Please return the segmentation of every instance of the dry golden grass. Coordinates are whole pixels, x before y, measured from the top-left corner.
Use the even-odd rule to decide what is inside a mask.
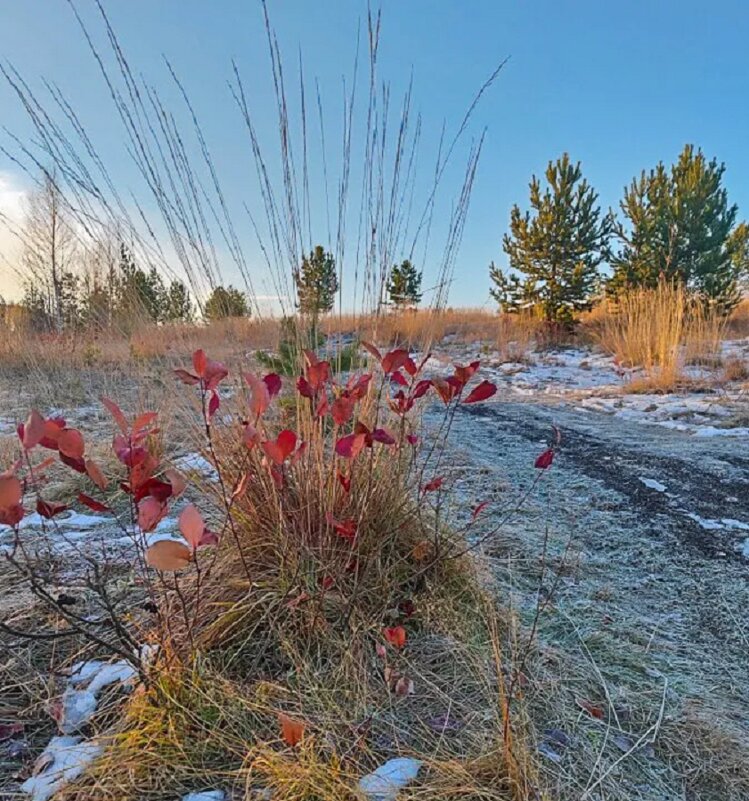
[[[681,285],[668,283],[664,279],[655,290],[633,290],[614,301],[604,301],[582,322],[587,335],[605,351],[613,355],[624,368],[640,367],[646,374],[630,383],[629,389],[633,391],[670,391],[685,383],[684,368],[688,365],[719,366],[721,343],[725,337],[727,324],[725,318],[691,298]]]
[[[732,338],[742,338],[749,337],[749,297],[745,297],[737,306],[733,311],[727,322],[726,333]]]
[[[377,446],[360,457],[351,473],[351,489],[345,491],[336,471],[352,464],[332,461],[330,447],[337,433],[314,414],[308,401],[290,393],[257,425],[268,437],[281,428],[293,428],[308,446],[294,467],[286,466],[283,492],[271,476],[261,448],[248,449],[238,434],[248,411],[240,384],[222,402],[222,421],[207,440],[198,397],[181,386],[169,396],[170,417],[177,421],[188,449],[202,451],[220,470],[220,483],[191,480],[194,500],[223,533],[216,551],[200,560],[201,572],[181,576],[168,592],[159,591],[159,615],[140,633],[161,644],[161,657],[149,684],[126,701],[123,715],[108,710],[94,720],[94,731],[108,746],[90,773],[59,796],[69,801],[154,801],[211,786],[230,789],[236,798],[251,799],[258,788],[270,790],[277,801],[334,801],[355,797],[356,781],[392,756],[413,756],[424,762],[418,780],[408,789],[408,797],[485,801],[520,801],[541,796],[529,745],[522,702],[517,699],[508,713],[504,642],[508,619],[495,600],[500,594],[465,550],[465,540],[419,497],[423,472],[403,438],[411,425],[391,419],[381,403],[382,387],[364,396],[356,417],[373,428],[388,423],[405,446],[397,450]],[[384,627],[399,624],[409,631],[406,646],[378,654]],[[282,713],[304,724],[304,738],[295,749],[282,740],[279,717]],[[333,509],[338,519],[357,521],[355,542],[336,534],[325,513]],[[219,524],[227,494],[248,473],[246,491],[232,502],[231,521]],[[399,611],[405,601],[414,603],[414,614]]]
[[[440,310],[425,309],[364,316],[336,315],[326,318],[321,329],[327,334],[337,333],[358,334],[362,339],[373,340],[386,344],[397,344],[414,348],[423,348],[449,337],[455,342],[493,342],[497,336],[499,318],[496,313],[480,309],[450,309]]]

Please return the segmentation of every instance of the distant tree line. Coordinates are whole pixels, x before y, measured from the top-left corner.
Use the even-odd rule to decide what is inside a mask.
[[[54,332],[114,328],[127,332],[142,324],[187,323],[195,321],[198,311],[187,286],[180,280],[167,281],[154,266],[142,267],[133,249],[116,235],[105,235],[100,242],[84,241],[79,237],[53,174],[45,173],[39,189],[30,196],[26,216],[20,237],[23,244],[22,266],[23,296],[20,304],[26,323],[37,330]],[[293,276],[297,292],[297,310],[311,320],[313,332],[317,330],[318,319],[333,309],[339,284],[335,258],[321,244],[303,257]],[[421,287],[422,273],[406,258],[391,268],[385,288],[386,296],[383,301],[399,311],[418,306],[422,296]],[[202,317],[208,321],[251,315],[247,294],[231,286],[216,286],[202,305]]]
[[[23,278],[21,308],[26,324],[37,330],[58,332],[74,330],[117,328],[126,332],[143,323],[190,323],[197,318],[197,310],[186,284],[179,280],[166,281],[155,267],[144,268],[139,265],[132,249],[115,235],[105,236],[98,242],[84,242],[77,236],[54,176],[46,173],[38,190],[31,195],[20,236],[23,245],[21,271]],[[204,303],[203,316],[209,320],[249,315],[250,309],[246,295],[233,287],[216,286]]]
[[[567,153],[547,167],[544,184],[534,175],[530,183],[530,210],[524,212],[516,205],[512,208],[509,231],[502,240],[509,271],[490,264],[491,293],[505,312],[532,309],[549,322],[570,323],[578,312],[591,307],[594,300],[605,295],[614,297],[632,288],[653,288],[663,279],[683,284],[696,297],[724,313],[734,308],[749,277],[749,226],[737,220],[738,206],[730,203],[722,181],[725,167],[714,159],[708,160],[700,150],[688,144],[670,169],[661,163],[637,177],[625,188],[618,215],[612,210],[604,214],[598,202],[598,195],[583,176],[580,163],[573,164]],[[608,263],[612,273],[606,277],[600,267]]]

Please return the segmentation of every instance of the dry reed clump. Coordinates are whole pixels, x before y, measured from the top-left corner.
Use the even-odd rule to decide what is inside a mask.
[[[684,368],[688,365],[701,365],[714,366],[720,364],[720,348],[725,329],[724,317],[689,295],[681,284],[667,282],[664,278],[655,289],[632,290],[613,301],[605,301],[596,314],[590,316],[586,322],[587,332],[600,347],[613,355],[623,368],[642,368],[645,378],[637,378],[632,383],[642,390],[670,391],[685,381]]]
[[[153,623],[137,615],[138,635],[161,645],[157,662],[125,708],[124,720],[107,713],[93,722],[107,749],[88,776],[62,792],[63,799],[156,799],[214,784],[251,799],[254,789],[269,790],[279,801],[354,798],[357,780],[394,755],[416,756],[424,765],[409,792],[411,798],[525,799],[537,783],[523,740],[522,714],[516,702],[510,718],[501,642],[502,621],[469,554],[463,532],[452,532],[443,518],[442,477],[434,477],[442,450],[429,442],[420,449],[411,410],[427,392],[437,392],[446,405],[447,427],[456,403],[481,401],[497,391],[489,382],[473,383],[478,364],[458,368],[448,379],[424,379],[406,351],[397,349],[383,356],[369,345],[381,369],[351,377],[344,386],[333,381],[330,366],[309,352],[297,387],[280,402],[281,378],[245,374],[244,389],[219,386],[229,371],[200,351],[193,355],[194,372],[178,370],[187,387],[179,420],[200,438],[218,479],[187,489],[194,502],[180,512],[180,529],[191,547],[150,544],[145,539],[184,488],[184,480],[165,470],[155,414],[146,413],[131,423],[111,401],[106,402],[122,432],[113,443],[118,461],[127,469],[115,493],[133,496],[131,525],[140,531],[142,549],[133,564],[140,595],[152,598]],[[21,438],[43,429],[49,437],[51,423],[30,416]],[[72,435],[59,440],[60,456],[75,464],[65,452]],[[137,569],[142,560],[158,568],[157,573]],[[184,521],[197,514],[200,528]]]

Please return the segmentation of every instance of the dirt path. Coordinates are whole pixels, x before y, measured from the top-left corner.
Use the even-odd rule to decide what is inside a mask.
[[[483,547],[503,588],[525,622],[531,622],[539,599],[557,582],[552,602],[541,617],[539,656],[530,692],[543,762],[568,797],[646,799],[749,798],[749,558],[749,455],[745,441],[697,436],[579,410],[545,397],[544,403],[504,401],[459,409],[451,435],[460,459],[450,462],[457,488],[471,489],[466,504],[489,499],[493,510],[509,507],[535,477],[533,461],[549,439],[552,422],[562,430],[562,449],[538,490],[506,528]],[[541,581],[540,559],[548,526],[550,569]],[[596,720],[578,706],[580,699],[601,708],[605,720]]]

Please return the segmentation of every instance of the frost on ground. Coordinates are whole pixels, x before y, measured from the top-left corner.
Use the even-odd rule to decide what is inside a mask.
[[[450,457],[441,470],[456,490],[466,520],[477,502],[489,502],[472,534],[478,541],[502,519],[508,521],[480,547],[493,571],[500,594],[530,628],[540,603],[553,593],[538,622],[538,643],[529,661],[524,695],[532,709],[541,764],[563,798],[580,798],[576,777],[601,782],[596,792],[612,801],[681,801],[685,798],[749,798],[731,788],[734,781],[749,789],[749,662],[746,658],[749,593],[749,453],[730,437],[695,436],[693,430],[643,424],[638,416],[594,413],[556,394],[528,396],[507,392],[480,408],[460,407],[452,424]],[[511,511],[537,475],[532,462],[550,441],[552,424],[561,429],[562,447],[538,488],[517,512]],[[541,557],[546,535],[549,543],[543,571]]]
[[[467,346],[454,346],[448,351],[439,351],[428,360],[426,367],[437,371],[452,361],[466,362],[478,358],[482,364],[482,376],[495,382],[504,396],[543,402],[568,403],[583,411],[611,415],[635,423],[657,425],[701,437],[728,437],[749,438],[746,401],[747,389],[739,382],[723,383],[721,367],[693,366],[685,368],[684,377],[700,389],[669,394],[641,394],[628,391],[632,382],[644,377],[643,371],[619,368],[612,357],[582,347],[528,352],[522,362],[503,362],[497,353],[486,352],[480,343]],[[749,362],[749,339],[723,342],[722,359],[742,359]]]

